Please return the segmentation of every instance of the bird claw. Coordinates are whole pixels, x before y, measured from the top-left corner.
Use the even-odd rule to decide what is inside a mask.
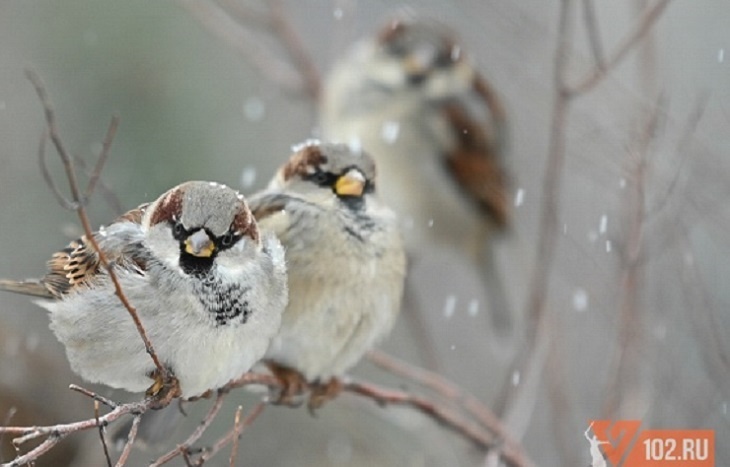
[[[155,370],[151,375],[154,381],[152,385],[147,389],[146,394],[149,397],[153,399],[152,409],[160,409],[166,407],[173,399],[180,397],[181,393],[180,385],[178,380],[170,370],[161,375],[159,371]]]
[[[277,397],[273,398],[271,403],[277,405],[284,405],[295,408],[302,405],[302,400],[297,400],[305,391],[309,385],[303,375],[297,371],[290,368],[278,365],[272,362],[267,362],[267,366],[272,373],[282,384],[282,386]]]
[[[316,416],[316,410],[320,409],[325,403],[337,397],[343,391],[343,385],[340,379],[333,377],[326,383],[318,382],[311,385],[310,397],[307,406],[309,411],[312,416]]]

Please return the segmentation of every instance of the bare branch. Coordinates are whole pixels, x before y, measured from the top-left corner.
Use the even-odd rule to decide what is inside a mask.
[[[213,405],[200,424],[183,443],[179,445],[174,449],[163,455],[150,465],[150,467],[158,467],[172,460],[178,456],[185,453],[189,453],[191,446],[200,439],[213,421],[220,410],[222,406],[225,396],[225,392],[219,392]]]
[[[381,351],[375,350],[368,353],[368,359],[380,368],[417,383],[433,391],[475,417],[477,421],[497,435],[504,443],[503,449],[511,458],[515,458],[518,465],[535,465],[519,443],[508,433],[507,429],[492,410],[475,397],[441,375],[415,366],[391,356]]]
[[[691,139],[693,138],[706,109],[708,97],[705,95],[700,98],[697,103],[694,110],[690,115],[686,123],[675,152],[679,155],[680,160],[673,177],[666,189],[663,195],[659,197],[659,201],[652,207],[647,209],[646,215],[647,219],[651,218],[664,209],[675,190],[681,175],[684,173],[684,168],[685,164],[688,159],[688,149]]]
[[[277,83],[285,90],[305,95],[311,102],[317,102],[321,89],[321,77],[313,59],[304,47],[304,43],[292,25],[281,2],[277,0],[266,2],[268,13],[263,13],[243,6],[233,0],[224,0],[225,10],[206,1],[183,1],[183,5],[206,27],[247,58],[263,75]],[[288,57],[287,61],[276,59],[272,51],[253,45],[256,41],[250,30],[255,28],[268,32],[281,46]],[[298,75],[298,80],[291,80],[293,75]]]
[[[104,433],[104,425],[100,423],[99,418],[99,401],[94,399],[94,410],[95,420],[97,425],[101,443],[105,457],[106,463],[108,467],[112,467],[112,462],[110,457],[109,452]]]
[[[205,450],[194,465],[200,466],[213,457],[227,445],[240,437],[245,429],[253,423],[263,411],[267,403],[261,402],[256,405],[241,423],[238,430],[234,429],[230,430],[226,435],[221,438],[210,448]]]
[[[16,407],[12,406],[8,411],[3,421],[1,426],[7,426],[15,415],[17,411]],[[0,462],[4,462],[4,457],[2,453],[2,445],[4,437],[4,433],[0,433]]]
[[[573,32],[573,26],[570,16],[573,5],[572,0],[562,0],[560,9],[553,84],[555,93],[551,122],[550,136],[541,201],[537,249],[534,269],[531,276],[526,314],[528,321],[524,348],[514,361],[511,373],[518,372],[523,375],[523,381],[537,377],[542,370],[530,364],[537,359],[536,342],[546,342],[550,353],[548,360],[554,362],[561,361],[553,354],[559,350],[551,342],[549,316],[546,308],[549,279],[553,266],[558,237],[558,218],[561,209],[560,196],[566,147],[566,129],[572,100],[587,92],[600,82],[613,70],[650,30],[668,4],[670,0],[658,0],[642,17],[635,28],[626,36],[603,66],[597,66],[575,85],[570,87],[566,78]],[[512,394],[507,406],[507,419],[513,418],[511,414],[522,413],[522,417],[530,415],[524,408],[533,404],[532,395],[524,389],[531,386],[526,382]],[[551,380],[552,394],[558,394],[557,385],[565,379],[554,369],[547,374]],[[598,33],[594,29],[590,40],[598,41]],[[587,22],[590,30],[592,19],[588,17]],[[560,416],[567,417],[567,413],[560,411]],[[560,401],[554,400],[555,404],[560,405]],[[562,385],[562,391],[569,389]]]
[[[112,209],[112,213],[117,216],[122,215],[125,211],[119,198],[116,194],[104,181],[100,176],[97,182],[97,188],[108,206]],[[82,157],[76,156],[74,158],[74,162],[79,169],[83,171],[88,178],[92,177],[93,173],[92,169],[89,169],[85,161]]]
[[[424,398],[400,391],[387,389],[363,382],[350,382],[345,384],[344,390],[370,398],[381,406],[392,405],[403,405],[415,408],[447,427],[460,434],[482,449],[489,449],[495,446],[495,439],[475,425],[462,419],[458,415],[451,411],[435,405],[434,403]]]
[[[583,0],[583,6],[584,20],[587,30],[588,38],[594,59],[594,64],[597,70],[605,70],[606,67],[602,42],[600,38],[600,31],[598,25],[598,21],[595,14],[595,9],[593,0]]]
[[[88,182],[87,188],[84,195],[84,203],[87,203],[93,192],[100,177],[103,168],[107,160],[111,146],[119,124],[119,117],[115,115],[111,120],[105,137],[102,144],[102,148]]]
[[[296,78],[296,72],[292,65],[278,59],[269,51],[257,45],[257,41],[251,32],[235,23],[226,12],[219,7],[206,1],[184,0],[181,3],[188,11],[194,17],[208,30],[243,56],[263,75],[285,91],[294,94],[299,94],[303,92],[303,81]]]
[[[84,205],[85,201],[81,195],[73,162],[60,137],[53,107],[41,78],[33,70],[27,69],[26,76],[33,85],[45,111],[47,131],[63,163],[72,196],[71,201],[61,202],[63,206],[76,211],[83,228],[86,237],[97,253],[101,264],[107,271],[114,286],[116,295],[130,314],[143,341],[147,352],[152,359],[159,373],[166,382],[175,380],[161,363],[150,341],[135,309],[131,304],[122,289],[116,274],[101,250],[96,240]],[[99,155],[105,159],[116,127],[113,119],[105,139],[106,149]],[[97,162],[95,172],[100,172],[102,168]],[[45,151],[45,142],[41,146],[41,150]],[[50,175],[46,177],[47,171],[43,175],[49,181]],[[89,193],[93,190],[86,189]]]
[[[99,395],[82,387],[78,386],[74,384],[70,384],[68,389],[78,392],[106,405],[114,410],[118,405],[117,403],[109,399]]]
[[[629,214],[629,224],[627,233],[627,241],[622,263],[623,270],[621,280],[622,297],[619,309],[618,341],[609,366],[608,385],[604,402],[603,414],[607,419],[618,415],[622,401],[626,400],[622,393],[631,383],[635,383],[635,377],[628,381],[638,371],[637,367],[642,359],[639,347],[643,334],[643,315],[639,306],[640,282],[642,278],[642,265],[640,260],[644,239],[644,232],[646,209],[646,168],[651,146],[656,138],[656,129],[660,118],[661,99],[655,106],[638,139],[635,150],[629,154],[636,157],[632,178],[633,192],[626,204]]]
[[[400,405],[418,410],[461,436],[481,449],[498,449],[502,458],[510,465],[517,466],[532,466],[532,462],[508,445],[503,445],[480,426],[469,419],[432,400],[406,392],[385,388],[362,382],[349,382],[344,385],[344,391],[371,399],[380,405]],[[8,426],[0,428],[0,435],[6,433],[20,436],[13,441],[17,446],[35,439],[47,437],[40,446],[13,460],[9,465],[16,466],[35,460],[54,446],[63,438],[69,434],[107,425],[126,415],[138,417],[159,405],[153,399],[147,399],[137,402],[122,404],[110,403],[114,407],[109,413],[87,420],[50,426],[16,427]],[[188,438],[184,443],[161,457],[151,465],[159,466],[180,455],[184,458],[191,458],[190,446],[199,439],[212,422],[221,407],[224,395],[231,390],[248,385],[263,385],[276,390],[282,389],[282,383],[274,376],[269,374],[247,373],[230,382],[219,390],[216,401],[197,429]],[[205,449],[194,465],[198,465],[213,456],[242,433],[263,410],[266,403],[262,402],[238,425],[209,449]],[[127,444],[131,447],[136,433],[131,430]]]
[[[285,11],[280,0],[269,0],[268,4],[271,12],[272,33],[279,38],[294,65],[300,72],[304,81],[307,96],[315,102],[318,101],[321,90],[321,81],[318,70],[314,64],[312,58],[304,48],[303,42],[292,26],[285,15]]]
[[[138,414],[134,416],[133,421],[128,434],[127,440],[125,444],[121,454],[115,466],[116,467],[120,467],[124,466],[131,452],[134,443],[136,439],[137,434],[140,422],[143,416]]]
[[[238,448],[238,441],[239,441],[242,428],[241,427],[241,415],[243,407],[240,404],[237,408],[234,419],[233,435],[234,434],[232,443],[231,454],[229,460],[230,467],[234,467]]]
[[[621,63],[626,56],[644,37],[652,28],[670,2],[670,0],[658,0],[652,7],[648,8],[633,30],[622,40],[608,60],[605,63],[605,67],[596,67],[577,83],[569,88],[569,94],[574,95],[583,94],[588,91],[603,80],[609,73]]]

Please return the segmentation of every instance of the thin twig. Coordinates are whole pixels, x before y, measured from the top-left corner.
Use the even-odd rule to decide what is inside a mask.
[[[133,419],[127,439],[121,454],[115,466],[116,467],[121,467],[125,465],[131,452],[132,448],[137,436],[138,430],[142,417],[142,415],[135,415]]]
[[[187,453],[192,445],[193,444],[198,441],[208,428],[215,418],[222,406],[225,396],[225,392],[219,392],[213,405],[208,412],[199,425],[189,436],[184,442],[172,450],[160,457],[149,466],[152,467],[158,467],[172,460],[183,453]]]
[[[200,22],[247,58],[263,75],[277,83],[284,89],[290,92],[302,93],[312,102],[317,102],[321,89],[321,81],[320,74],[311,55],[304,48],[303,42],[287,17],[285,10],[281,2],[274,0],[267,2],[268,14],[244,7],[232,0],[225,0],[225,9],[210,2],[187,0],[184,4],[187,8]],[[250,32],[252,28],[260,29],[270,33],[273,38],[282,46],[289,60],[278,60],[270,50],[255,46],[254,35]],[[290,80],[292,75],[297,75],[299,79],[295,81]],[[238,27],[234,30],[231,23]]]
[[[627,55],[652,27],[670,1],[660,0],[644,14],[635,27],[620,43],[602,68],[596,67],[574,86],[568,86],[567,75],[573,25],[569,15],[573,7],[571,0],[562,0],[560,9],[553,84],[555,93],[551,122],[550,139],[544,178],[537,238],[538,242],[535,264],[530,283],[526,314],[528,321],[524,349],[516,358],[510,373],[519,372],[525,379],[537,377],[537,374],[528,374],[525,370],[532,367],[530,363],[535,357],[535,343],[544,341],[542,334],[549,332],[548,317],[546,312],[547,288],[554,260],[558,237],[558,218],[561,206],[560,196],[566,147],[566,131],[571,101],[587,92],[604,79]],[[528,394],[519,389],[509,398],[507,419],[511,412],[520,413],[522,405],[530,405],[530,401],[522,400]],[[552,370],[548,376],[558,381],[563,377]],[[548,343],[551,353],[557,351],[556,347]],[[548,359],[554,362],[559,361],[553,354]],[[514,433],[520,439],[521,433]]]
[[[107,133],[102,143],[102,148],[89,178],[87,188],[84,194],[84,204],[87,203],[93,193],[101,174],[101,172],[107,160],[111,146],[119,124],[119,118],[116,114],[112,118],[108,127]]]
[[[95,393],[89,390],[74,384],[70,384],[68,389],[78,392],[91,398],[94,400],[102,403],[113,409],[119,405],[117,403],[109,399]]]
[[[6,433],[20,436],[12,441],[16,447],[29,441],[44,437],[48,437],[41,444],[23,455],[18,456],[10,462],[1,466],[6,467],[16,467],[33,462],[50,450],[60,441],[68,435],[77,432],[95,428],[100,424],[106,425],[128,414],[139,414],[150,410],[155,404],[153,400],[149,399],[143,401],[117,405],[117,407],[108,413],[99,417],[71,423],[48,426],[19,427],[7,426],[0,427],[0,434]]]
[[[606,67],[602,42],[600,38],[600,31],[598,25],[598,21],[596,17],[593,0],[583,0],[583,5],[584,21],[586,25],[587,33],[590,46],[593,54],[595,67],[599,70],[605,70]]]
[[[194,465],[199,466],[204,464],[208,460],[212,458],[221,450],[226,447],[229,443],[233,442],[235,438],[239,438],[245,429],[251,425],[260,415],[267,405],[265,402],[259,402],[251,411],[241,423],[238,431],[232,429],[215,443],[211,448],[205,450]]]
[[[94,400],[94,410],[95,420],[97,425],[101,443],[105,457],[106,463],[108,467],[112,467],[112,463],[104,433],[105,426],[99,422],[99,406],[100,404],[98,400]]]
[[[706,95],[700,98],[697,103],[694,110],[690,115],[686,123],[675,152],[679,155],[680,160],[674,174],[663,195],[658,197],[659,201],[654,206],[647,208],[646,217],[648,219],[653,217],[664,209],[675,190],[681,175],[685,173],[684,167],[688,158],[688,148],[691,141],[704,114],[706,107],[708,96]]]
[[[131,304],[122,289],[116,274],[98,245],[85,209],[85,201],[82,197],[72,159],[66,149],[60,137],[54,109],[41,78],[33,70],[27,69],[26,76],[33,85],[44,109],[47,127],[47,135],[53,143],[63,163],[71,193],[71,201],[63,197],[58,190],[54,189],[55,193],[65,200],[61,205],[76,211],[83,228],[86,237],[97,253],[101,264],[106,269],[115,289],[115,293],[131,316],[144,343],[146,351],[152,359],[159,373],[165,381],[170,379],[169,371],[161,363],[149,339],[136,310]],[[113,118],[106,136],[113,137],[116,124]],[[100,173],[101,168],[97,162],[95,171]],[[102,151],[102,155],[106,161],[107,150]],[[41,150],[45,151],[45,143],[41,145]],[[110,139],[107,144],[107,148],[112,143]],[[45,175],[48,169],[44,168]],[[42,161],[46,160],[41,156]]]
[[[349,382],[344,385],[344,391],[369,398],[381,405],[402,405],[418,410],[483,449],[501,449],[502,458],[511,465],[518,466],[533,465],[522,460],[519,454],[508,445],[498,446],[499,442],[479,425],[442,405],[424,397],[363,382]],[[100,424],[105,426],[126,415],[140,416],[158,405],[151,398],[143,401],[116,405],[110,412],[97,418],[64,424],[38,427],[0,427],[0,434],[7,433],[20,436],[13,441],[18,445],[45,436],[49,438],[40,446],[12,461],[9,465],[16,466],[35,460],[50,449],[62,438],[69,434],[94,428]],[[195,432],[174,452],[167,453],[152,465],[160,465],[181,454],[185,457],[188,453],[189,446],[198,439],[210,424],[220,409],[223,396],[231,390],[248,385],[263,385],[273,389],[282,389],[282,382],[270,374],[248,373],[232,381],[218,391],[218,399]],[[211,448],[204,452],[198,461],[205,461],[233,440],[234,429]],[[260,403],[241,424],[239,433],[252,423],[262,410],[265,403]]]
[[[189,0],[182,0],[181,5],[209,31],[214,34],[240,54],[263,75],[285,91],[292,94],[298,94],[303,92],[303,79],[296,77],[296,71],[292,65],[278,58],[264,47],[260,46],[253,33],[241,26],[231,18],[229,14],[219,6],[207,1]]]
[[[626,246],[622,259],[623,270],[621,280],[622,298],[619,306],[617,343],[610,363],[602,415],[609,420],[618,414],[622,401],[626,400],[623,393],[630,384],[637,382],[633,379],[628,381],[632,374],[637,372],[636,368],[642,357],[639,344],[643,335],[643,315],[639,306],[642,265],[640,259],[643,246],[646,208],[646,174],[647,162],[652,144],[656,139],[656,129],[659,121],[661,105],[661,100],[656,105],[652,114],[641,132],[634,151],[630,151],[629,155],[636,157],[632,179],[634,191],[627,203],[629,214]]]
[[[652,7],[648,8],[633,30],[622,40],[605,64],[603,68],[596,67],[583,78],[574,85],[569,88],[569,93],[573,95],[583,94],[588,91],[603,80],[608,74],[620,64],[627,55],[644,37],[652,28],[671,0],[658,0]]]
[[[229,459],[229,463],[230,467],[234,467],[237,454],[238,447],[239,441],[239,437],[242,429],[241,426],[241,415],[243,408],[240,404],[237,408],[234,419],[234,423],[233,432],[234,434],[232,443],[231,454]]]
[[[519,443],[508,433],[507,429],[492,410],[475,397],[441,375],[415,366],[380,351],[375,350],[368,353],[368,359],[380,368],[407,379],[434,391],[442,397],[455,403],[465,411],[473,416],[486,428],[490,430],[503,440],[505,446],[503,449],[512,451],[519,465],[535,465]]]
[[[109,185],[105,183],[103,179],[100,176],[97,182],[97,189],[100,195],[102,196],[106,203],[111,209],[113,214],[117,216],[122,215],[125,211],[119,198]],[[76,156],[74,158],[74,162],[79,169],[83,171],[86,176],[90,178],[93,174],[92,169],[89,169],[85,161],[82,157]]]
[[[303,42],[292,26],[285,15],[285,11],[280,0],[269,0],[268,3],[271,13],[271,18],[272,30],[275,36],[279,38],[294,65],[300,72],[304,82],[307,95],[312,101],[317,102],[321,92],[321,81],[318,70],[312,58],[303,46]]]
[[[54,434],[50,436],[38,446],[24,455],[19,456],[8,463],[2,464],[2,467],[18,467],[35,462],[40,457],[49,451],[65,437],[65,435]]]
[[[5,417],[1,426],[7,426],[17,412],[17,408],[13,406],[8,411]],[[4,437],[4,433],[0,433],[0,462],[4,462],[4,457],[2,451],[2,445]]]
[[[351,392],[371,399],[382,406],[391,405],[402,405],[412,407],[429,416],[444,426],[461,435],[473,443],[479,448],[487,450],[495,447],[495,438],[470,421],[464,419],[454,412],[438,405],[427,399],[405,392],[380,387],[369,383],[352,381],[344,384],[344,391]]]

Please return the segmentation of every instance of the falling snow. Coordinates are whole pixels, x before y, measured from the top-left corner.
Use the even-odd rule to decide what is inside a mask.
[[[106,230],[104,226],[100,226],[97,231],[98,235],[102,237],[106,237],[107,234]]]
[[[479,302],[477,299],[473,299],[469,302],[468,307],[468,315],[471,317],[476,317],[479,312]]]
[[[248,166],[243,169],[241,174],[240,181],[242,187],[248,189],[246,188],[251,188],[254,184],[256,180],[257,174],[256,168],[252,166]]]
[[[352,137],[348,142],[347,144],[349,149],[353,152],[358,154],[362,152],[362,143],[359,137]]]
[[[340,8],[335,8],[333,11],[333,17],[337,20],[338,20],[342,19],[343,15],[344,14],[342,9]]]
[[[599,223],[599,233],[601,234],[605,234],[607,230],[607,215],[605,214],[601,216]]]
[[[444,310],[444,317],[449,320],[454,314],[457,300],[454,295],[448,295],[445,301]]]
[[[605,244],[606,252],[611,252],[612,250],[612,242],[610,240],[606,240]]]
[[[399,135],[400,130],[400,126],[399,122],[395,121],[387,121],[383,123],[381,130],[381,136],[384,141],[389,144],[392,144],[396,142]]]
[[[625,178],[620,178],[619,182],[619,186],[622,190],[623,189],[625,188],[627,183]]]
[[[521,189],[518,189],[515,196],[514,205],[517,207],[521,206],[524,202],[524,197],[525,193],[524,189],[520,188]]]
[[[306,148],[314,146],[318,146],[321,144],[320,140],[314,138],[310,138],[298,144],[295,144],[291,146],[291,150],[294,152],[298,152]]]
[[[434,220],[433,219],[429,219],[428,223],[428,227],[430,228],[433,227],[434,223]]]
[[[723,63],[724,61],[724,48],[723,50],[722,48],[718,50],[718,54],[717,57],[718,63]]]
[[[244,101],[243,106],[243,111],[244,115],[249,121],[256,122],[261,121],[265,115],[266,109],[265,104],[260,98],[256,97],[249,97]]]
[[[590,231],[589,231],[587,236],[589,241],[592,243],[594,243],[596,242],[598,238],[598,234],[596,231],[592,230]]]
[[[511,378],[511,382],[513,386],[515,386],[519,385],[521,377],[521,375],[519,371],[514,371]]]
[[[589,298],[587,293],[583,288],[579,288],[574,292],[572,300],[573,308],[577,311],[582,312],[586,310],[589,302]]]

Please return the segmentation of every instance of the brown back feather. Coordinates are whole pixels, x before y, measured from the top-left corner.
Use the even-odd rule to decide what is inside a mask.
[[[489,134],[482,125],[471,117],[464,108],[456,103],[444,105],[444,112],[452,124],[453,130],[458,139],[457,149],[444,155],[446,168],[468,197],[474,201],[491,219],[500,228],[506,227],[509,221],[507,178],[501,163],[500,147],[496,143],[495,139],[500,136]]]

